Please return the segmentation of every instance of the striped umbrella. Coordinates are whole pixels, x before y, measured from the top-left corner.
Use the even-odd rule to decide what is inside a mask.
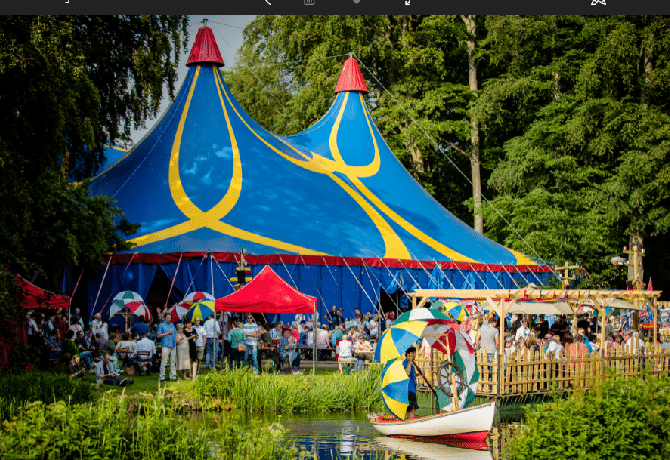
[[[132,302],[127,305],[128,309],[134,314],[132,315],[143,318],[146,323],[151,323],[152,315],[150,309],[146,304],[142,303]]]
[[[409,348],[420,338],[428,325],[428,322],[423,320],[417,320],[413,321],[405,321],[401,323],[397,323],[393,325],[383,333],[375,348],[375,362],[385,363],[396,358],[402,357],[405,351]]]
[[[180,322],[191,306],[188,302],[182,301],[172,307],[168,310],[168,320],[173,323],[177,323]]]
[[[456,301],[442,301],[435,304],[430,309],[435,309],[441,312],[447,314],[451,318],[456,321],[463,321],[469,313],[467,309],[460,302]]]
[[[192,320],[196,317],[203,321],[214,313],[215,309],[214,300],[200,300],[195,302],[183,317]]]
[[[136,301],[139,302],[144,302],[143,298],[136,292],[132,291],[121,291],[115,295],[113,299],[114,301],[119,300],[125,303]]]
[[[437,319],[446,320],[450,320],[450,318],[440,311],[436,309],[420,308],[415,308],[404,313],[399,316],[394,323],[394,325],[401,323],[405,321],[414,320],[433,320]]]
[[[384,363],[392,359],[404,356],[405,351],[421,338],[426,340],[431,347],[450,356],[457,350],[463,349],[470,353],[474,353],[474,348],[469,338],[461,332],[458,325],[448,320],[437,319],[415,320],[396,323],[384,332],[376,345],[375,358],[376,362]]]
[[[130,311],[126,304],[121,300],[114,300],[111,304],[109,308],[109,318],[111,318],[120,313],[129,312],[131,312]]]
[[[196,291],[186,295],[182,301],[186,302],[190,305],[200,300],[207,300],[216,301],[213,295],[209,293],[200,291]]]
[[[456,378],[456,384],[460,408],[465,408],[474,401],[476,395],[479,378],[479,372],[476,363],[476,358],[474,351],[470,352],[467,348],[456,348],[451,355],[450,362],[442,364],[438,369],[437,382],[438,388],[450,388],[452,373]],[[442,391],[438,391],[438,401],[439,405],[442,410],[449,410],[453,402],[453,397],[446,394]]]
[[[401,419],[405,418],[409,403],[408,392],[410,380],[403,365],[403,359],[397,358],[387,362],[382,371],[382,379],[381,390],[383,400],[388,410],[397,417]]]

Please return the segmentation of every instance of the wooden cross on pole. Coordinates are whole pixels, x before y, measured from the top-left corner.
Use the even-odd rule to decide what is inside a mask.
[[[632,256],[632,260],[629,260],[629,265],[632,265],[633,269],[633,279],[628,281],[631,281],[632,286],[630,287],[634,290],[643,290],[645,286],[644,285],[641,274],[642,265],[642,261],[641,257],[643,257],[646,255],[643,248],[640,252],[638,246],[633,246],[633,250],[629,250],[625,246],[623,252]]]
[[[572,277],[569,276],[569,271],[578,269],[582,268],[578,265],[569,265],[569,263],[566,259],[564,266],[555,266],[556,271],[563,271],[563,273],[559,273],[559,279],[561,279],[563,289],[568,289],[570,282],[576,279],[574,276]]]
[[[631,251],[625,246],[623,252],[632,256],[628,262],[629,267],[632,266],[633,270],[632,279],[630,279],[631,274],[629,269],[629,288],[633,290],[644,290],[645,284],[642,279],[642,261],[641,257],[645,257],[644,248],[640,251],[638,246],[634,245]],[[639,326],[639,312],[635,311],[633,314],[633,327],[637,330]],[[635,298],[634,305],[639,306],[639,300]]]

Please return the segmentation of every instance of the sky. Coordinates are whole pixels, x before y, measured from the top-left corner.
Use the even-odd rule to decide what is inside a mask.
[[[212,30],[223,59],[226,68],[233,67],[236,61],[238,51],[241,47],[243,42],[243,29],[256,17],[252,15],[190,15],[188,21],[189,43],[187,49],[181,54],[178,69],[178,80],[175,86],[175,96],[185,78],[188,70],[186,63],[193,42],[199,29],[203,24],[203,19],[208,19],[207,24]],[[171,102],[166,91],[157,117],[146,121],[145,128],[134,130],[131,135],[133,144],[138,143],[160,118]]]

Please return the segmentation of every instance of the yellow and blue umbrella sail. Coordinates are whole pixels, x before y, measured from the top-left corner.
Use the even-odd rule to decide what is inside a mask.
[[[384,363],[392,359],[402,357],[405,351],[409,348],[419,339],[429,323],[422,320],[417,320],[413,321],[405,321],[399,324],[395,324],[384,332],[381,337],[376,346],[375,353],[375,362]]]
[[[409,378],[402,363],[404,359],[396,358],[387,363],[382,371],[382,381],[381,390],[383,400],[387,408],[392,414],[401,419],[405,419],[409,402],[408,396],[409,382]]]

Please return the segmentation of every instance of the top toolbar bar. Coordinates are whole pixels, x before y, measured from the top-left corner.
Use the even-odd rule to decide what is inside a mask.
[[[34,0],[14,1],[10,0],[0,5],[0,13],[5,14],[212,14],[289,14],[300,15],[323,14],[335,15],[380,14],[581,14],[589,15],[642,14],[670,14],[670,2],[665,0],[496,0],[453,1],[449,0],[246,0],[242,2],[203,0]]]

